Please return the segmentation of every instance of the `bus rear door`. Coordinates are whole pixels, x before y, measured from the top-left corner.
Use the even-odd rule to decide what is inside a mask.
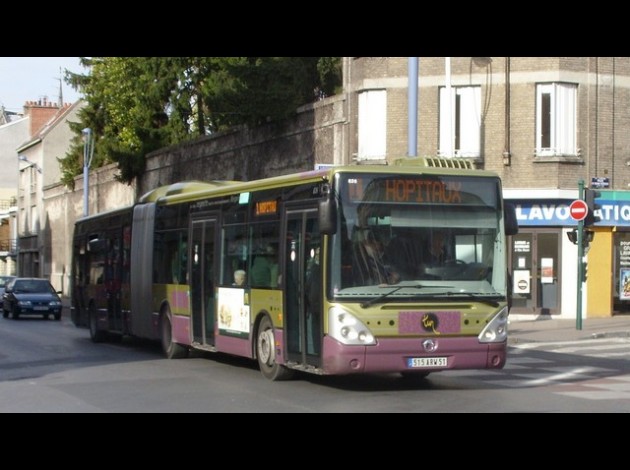
[[[215,291],[214,280],[215,241],[217,217],[205,217],[203,220],[192,220],[192,242],[190,248],[189,258],[191,265],[191,278],[190,282],[192,305],[192,331],[193,341],[202,345],[214,345],[215,341],[214,334],[215,317],[214,312]]]

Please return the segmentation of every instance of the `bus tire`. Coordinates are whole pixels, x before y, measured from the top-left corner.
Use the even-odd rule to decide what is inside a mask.
[[[293,376],[294,371],[289,369],[282,365],[278,364],[275,360],[275,346],[273,326],[270,318],[266,314],[261,320],[257,329],[256,344],[256,355],[260,370],[263,376],[268,379],[273,381],[288,380]]]
[[[161,335],[161,343],[163,352],[166,358],[171,359],[179,359],[188,357],[189,349],[182,345],[174,342],[172,336],[172,316],[169,307],[165,307],[160,315]]]
[[[94,305],[95,304],[91,304],[88,311],[88,318],[90,337],[93,343],[100,343],[105,341],[107,337],[107,332],[103,331],[98,328],[98,319],[96,309]]]

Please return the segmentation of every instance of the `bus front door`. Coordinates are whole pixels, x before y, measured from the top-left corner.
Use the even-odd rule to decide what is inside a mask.
[[[321,238],[319,232],[317,207],[307,206],[296,208],[287,207],[285,218],[285,238],[284,257],[286,282],[284,286],[285,298],[285,332],[287,357],[289,361],[316,367],[321,366],[322,318],[321,306],[322,282],[319,262],[320,252],[319,247]]]
[[[214,291],[214,262],[215,248],[216,218],[205,218],[201,220],[192,220],[192,242],[190,247],[189,258],[191,265],[191,278],[190,283],[192,306],[192,330],[193,342],[204,345],[214,345],[214,326],[215,322],[214,307],[215,296]]]

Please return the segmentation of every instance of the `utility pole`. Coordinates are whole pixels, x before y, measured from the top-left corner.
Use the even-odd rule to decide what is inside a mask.
[[[93,156],[94,148],[94,140],[92,136],[92,130],[89,128],[85,128],[81,131],[85,138],[84,149],[83,176],[83,216],[86,217],[89,213],[89,171]]]
[[[418,157],[417,144],[418,118],[418,73],[419,75],[418,57],[409,57],[408,60],[408,157]]]
[[[577,298],[576,327],[577,331],[582,329],[582,307],[584,275],[584,268],[585,268],[583,259],[584,255],[584,248],[583,244],[584,236],[584,218],[578,221],[577,235],[578,259],[578,267],[577,271],[578,275]],[[584,189],[584,180],[580,179],[578,183],[578,198],[583,201]]]

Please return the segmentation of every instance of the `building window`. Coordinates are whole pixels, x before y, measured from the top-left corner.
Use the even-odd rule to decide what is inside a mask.
[[[451,87],[449,96],[447,87],[441,87],[440,92],[439,147],[438,154],[442,157],[479,157],[481,153],[480,146],[481,118],[481,86],[466,86],[464,87]]]
[[[24,208],[20,208],[19,222],[20,226],[20,234],[24,234],[28,233],[27,230],[27,223],[26,212]]]
[[[358,95],[358,160],[386,159],[386,124],[387,120],[386,103],[386,90],[371,90],[362,92]]]
[[[36,205],[32,205],[34,206],[31,206],[31,216],[30,214],[31,220],[30,233],[33,234],[37,234],[39,231],[39,216],[38,209]]]
[[[537,84],[536,103],[536,156],[576,156],[578,152],[576,146],[577,137],[576,122],[577,85],[561,83]]]

